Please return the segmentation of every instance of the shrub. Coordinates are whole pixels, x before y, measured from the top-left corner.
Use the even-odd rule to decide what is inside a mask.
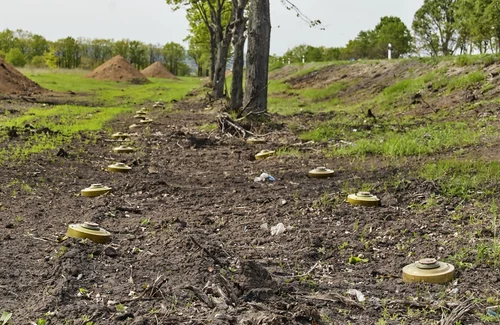
[[[17,67],[24,67],[26,64],[26,58],[20,49],[16,48],[12,48],[7,54],[5,60],[9,63]]]

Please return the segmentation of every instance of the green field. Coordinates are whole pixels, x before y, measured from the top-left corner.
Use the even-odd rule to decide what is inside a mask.
[[[22,161],[26,160],[30,155],[56,149],[68,144],[75,140],[93,141],[93,132],[106,129],[107,123],[116,118],[121,114],[131,112],[143,105],[159,101],[166,103],[167,109],[173,100],[180,101],[188,92],[201,85],[200,79],[183,77],[179,80],[157,79],[151,79],[151,83],[144,85],[137,85],[84,78],[85,71],[75,70],[25,70],[21,71],[45,88],[55,92],[66,93],[70,91],[76,93],[74,100],[85,104],[85,106],[73,105],[43,106],[35,103],[20,115],[11,114],[7,111],[0,119],[2,130],[0,137],[5,144],[0,151],[0,163]],[[8,137],[8,130],[12,128],[23,129],[27,123],[37,129],[46,128],[55,133],[48,135],[44,133],[31,135],[26,141],[5,141]]]

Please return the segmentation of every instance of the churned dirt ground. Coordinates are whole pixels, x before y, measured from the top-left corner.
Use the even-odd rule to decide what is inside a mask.
[[[107,132],[100,132],[95,143],[82,141],[64,149],[69,155],[65,157],[49,155],[35,157],[26,163],[7,166],[1,172],[0,247],[0,310],[13,312],[12,324],[28,324],[44,318],[51,324],[375,324],[382,319],[388,324],[418,324],[439,322],[443,312],[450,313],[467,295],[483,299],[498,292],[500,272],[493,267],[476,267],[457,270],[457,281],[446,285],[404,284],[401,279],[401,268],[421,257],[446,257],[457,250],[447,242],[457,242],[463,222],[449,217],[457,203],[452,199],[440,198],[434,208],[421,211],[410,209],[410,204],[423,203],[440,190],[436,184],[409,178],[397,185],[384,187],[384,181],[395,175],[405,173],[423,161],[415,159],[399,167],[376,159],[325,158],[318,147],[295,146],[305,153],[299,156],[279,156],[257,161],[252,158],[260,149],[276,149],[284,144],[292,146],[300,142],[285,126],[301,117],[274,117],[283,127],[269,135],[269,144],[251,145],[240,139],[200,130],[201,126],[214,121],[214,115],[195,100],[176,103],[171,113],[155,108],[151,114],[155,122],[147,129],[138,130],[131,143],[139,149],[135,154],[117,155],[110,150],[116,145]],[[112,244],[106,245],[64,237],[68,224],[95,221],[113,234]],[[380,208],[353,207],[345,203],[347,183],[354,187],[365,182],[379,185],[374,192],[383,200]],[[78,192],[92,183],[100,183],[113,187],[113,193],[97,198],[81,197]],[[309,170],[322,164],[336,170],[335,177],[328,179],[313,179],[306,177]],[[108,164],[121,160],[134,168],[129,174],[115,174],[103,170]],[[478,304],[462,317],[462,324],[482,324],[476,313],[484,313],[484,305]],[[126,131],[134,121],[132,114],[112,123],[113,131]],[[285,233],[273,236],[268,228],[282,222],[287,228]],[[275,177],[275,182],[253,182],[263,171]],[[367,259],[368,263],[348,264],[351,255]],[[349,290],[360,290],[367,300],[360,302]],[[464,204],[462,209],[472,215],[476,206]],[[401,245],[409,245],[413,255],[402,253]],[[29,185],[17,189],[12,180]],[[325,117],[304,116],[305,120]]]

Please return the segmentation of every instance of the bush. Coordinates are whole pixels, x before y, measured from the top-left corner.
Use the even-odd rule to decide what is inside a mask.
[[[47,63],[46,65],[45,58],[42,56],[34,56],[31,61],[31,65],[35,68],[47,68]]]
[[[16,48],[12,48],[7,54],[5,60],[9,63],[17,67],[24,67],[26,64],[26,58],[20,49]]]
[[[0,50],[0,58],[5,59],[6,55],[6,53],[4,51]]]

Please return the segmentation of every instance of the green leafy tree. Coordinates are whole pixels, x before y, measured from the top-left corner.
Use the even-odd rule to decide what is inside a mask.
[[[163,49],[163,54],[166,64],[167,69],[175,75],[179,75],[179,68],[181,64],[185,58],[185,50],[182,45],[174,42],[166,43]]]
[[[494,40],[494,48],[493,48],[496,53],[500,52],[500,0],[492,0],[490,4],[486,8],[484,14],[484,20],[487,25],[491,27],[491,34]]]
[[[182,8],[186,9],[188,21],[193,18],[200,22],[207,30],[210,36],[211,62],[211,77],[213,85],[213,96],[216,98],[222,98],[224,94],[225,77],[227,60],[232,38],[232,27],[229,23],[233,21],[234,13],[234,9],[230,0],[166,0],[166,3],[176,10]]]
[[[0,58],[5,59],[6,55],[6,53],[2,50],[0,50]]]
[[[373,58],[385,58],[387,55],[388,44],[392,44],[392,55],[394,58],[398,58],[405,54],[410,53],[412,49],[413,38],[410,31],[399,17],[388,16],[380,18],[381,20],[374,29],[374,37],[373,52],[374,50]]]
[[[149,64],[152,64],[156,62],[160,62],[164,63],[163,49],[161,45],[159,44],[153,45],[155,44],[148,44],[148,48]]]
[[[45,54],[44,52],[43,58],[45,61],[46,66],[50,68],[50,69],[54,69],[58,67],[58,59],[56,55],[56,50],[55,46],[52,46]]]
[[[182,62],[180,62],[178,66],[178,75],[181,76],[187,76],[191,75],[191,69],[186,63]]]
[[[458,46],[458,32],[455,20],[455,12],[457,5],[457,0],[425,0],[423,5],[415,14],[412,27],[415,34],[419,49],[429,53],[434,56],[443,55],[453,55]]]
[[[137,41],[130,41],[129,44],[129,61],[138,69],[142,69],[148,66],[149,59],[147,54],[148,48],[144,43]]]
[[[68,38],[58,40],[54,43],[55,55],[57,58],[57,66],[61,68],[71,69],[79,67],[81,60],[81,47],[79,42],[75,39],[71,37],[66,37]]]
[[[116,41],[114,45],[113,52],[114,55],[120,55],[125,58],[128,59],[129,57],[129,45],[130,41],[128,40],[118,40],[120,41]]]
[[[375,44],[376,38],[373,31],[361,31],[358,35],[354,40],[350,40],[346,46],[345,53],[349,58],[361,59],[364,58],[371,58],[372,56],[373,50],[372,46]]]
[[[30,65],[35,68],[47,68],[47,65],[44,57],[42,56],[36,56],[32,58]]]
[[[6,58],[5,58],[7,62],[17,67],[23,67],[26,65],[27,61],[25,56],[19,48],[13,48],[6,54]]]
[[[337,61],[342,59],[342,48],[323,48],[323,52],[322,57],[323,57],[323,61]]]
[[[43,56],[44,53],[49,50],[49,43],[43,36],[36,34],[30,37],[28,41],[29,46],[28,47],[28,51],[27,58],[31,61],[34,57],[38,57]]]
[[[11,30],[7,29],[1,32],[0,33],[0,50],[1,50],[6,53],[10,51],[13,47],[14,49],[15,41],[14,32]]]

